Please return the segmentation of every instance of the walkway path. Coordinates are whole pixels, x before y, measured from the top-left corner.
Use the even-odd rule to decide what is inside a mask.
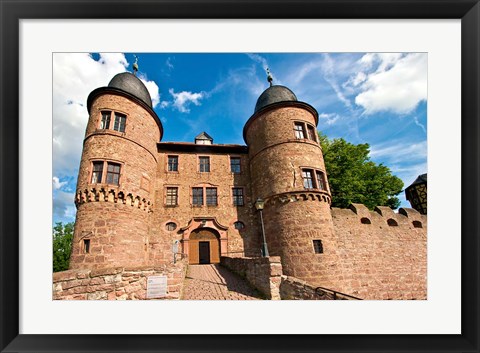
[[[207,265],[189,265],[184,285],[184,292],[182,298],[184,300],[257,300],[262,299],[256,290],[252,289],[248,283],[242,278],[217,264],[209,264]]]

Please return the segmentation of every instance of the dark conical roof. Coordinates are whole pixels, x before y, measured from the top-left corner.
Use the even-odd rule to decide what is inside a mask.
[[[287,101],[297,101],[296,95],[288,88],[284,86],[277,85],[273,85],[265,90],[260,96],[257,101],[255,108],[255,113],[265,107],[271,104]]]
[[[410,188],[412,186],[419,184],[427,183],[427,173],[426,173],[418,176],[416,180],[407,188]]]
[[[125,73],[120,73],[114,76],[109,83],[107,87],[116,88],[122,90],[134,96],[142,101],[152,108],[152,102],[151,97],[147,89],[140,79],[135,76],[129,72],[123,72]]]

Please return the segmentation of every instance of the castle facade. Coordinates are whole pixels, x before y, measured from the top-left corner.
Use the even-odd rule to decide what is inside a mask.
[[[410,208],[404,208],[395,213],[389,207],[377,207],[374,212],[359,204],[353,204],[347,209],[332,208],[328,176],[317,134],[318,113],[311,105],[299,101],[291,90],[283,86],[271,85],[259,97],[253,113],[244,126],[245,145],[216,144],[206,132],[200,133],[192,143],[178,142],[162,142],[163,127],[152,107],[150,95],[141,81],[132,73],[121,73],[112,78],[109,84],[91,92],[87,101],[89,115],[79,172],[75,202],[77,210],[70,270],[139,266],[168,266],[181,257],[186,257],[189,264],[218,263],[222,256],[237,257],[280,256],[284,274],[320,286],[365,299],[426,299],[427,217]],[[258,211],[254,204],[263,200],[263,211]]]

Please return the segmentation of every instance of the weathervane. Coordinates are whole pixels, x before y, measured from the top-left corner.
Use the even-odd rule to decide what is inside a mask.
[[[138,57],[134,54],[135,61],[132,66],[133,66],[134,75],[136,76],[136,74],[138,71]]]
[[[269,83],[271,87],[272,85],[273,78],[268,67],[266,68],[267,76],[267,80]]]

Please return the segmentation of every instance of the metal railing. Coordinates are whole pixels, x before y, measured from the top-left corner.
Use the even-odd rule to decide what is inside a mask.
[[[363,299],[356,297],[340,292],[330,289],[322,287],[316,287],[315,289],[315,293],[320,297],[322,297],[329,293],[333,295],[333,300],[343,300],[342,298],[338,298],[337,295],[351,299],[356,300],[363,300]],[[321,290],[323,293],[318,292]]]

